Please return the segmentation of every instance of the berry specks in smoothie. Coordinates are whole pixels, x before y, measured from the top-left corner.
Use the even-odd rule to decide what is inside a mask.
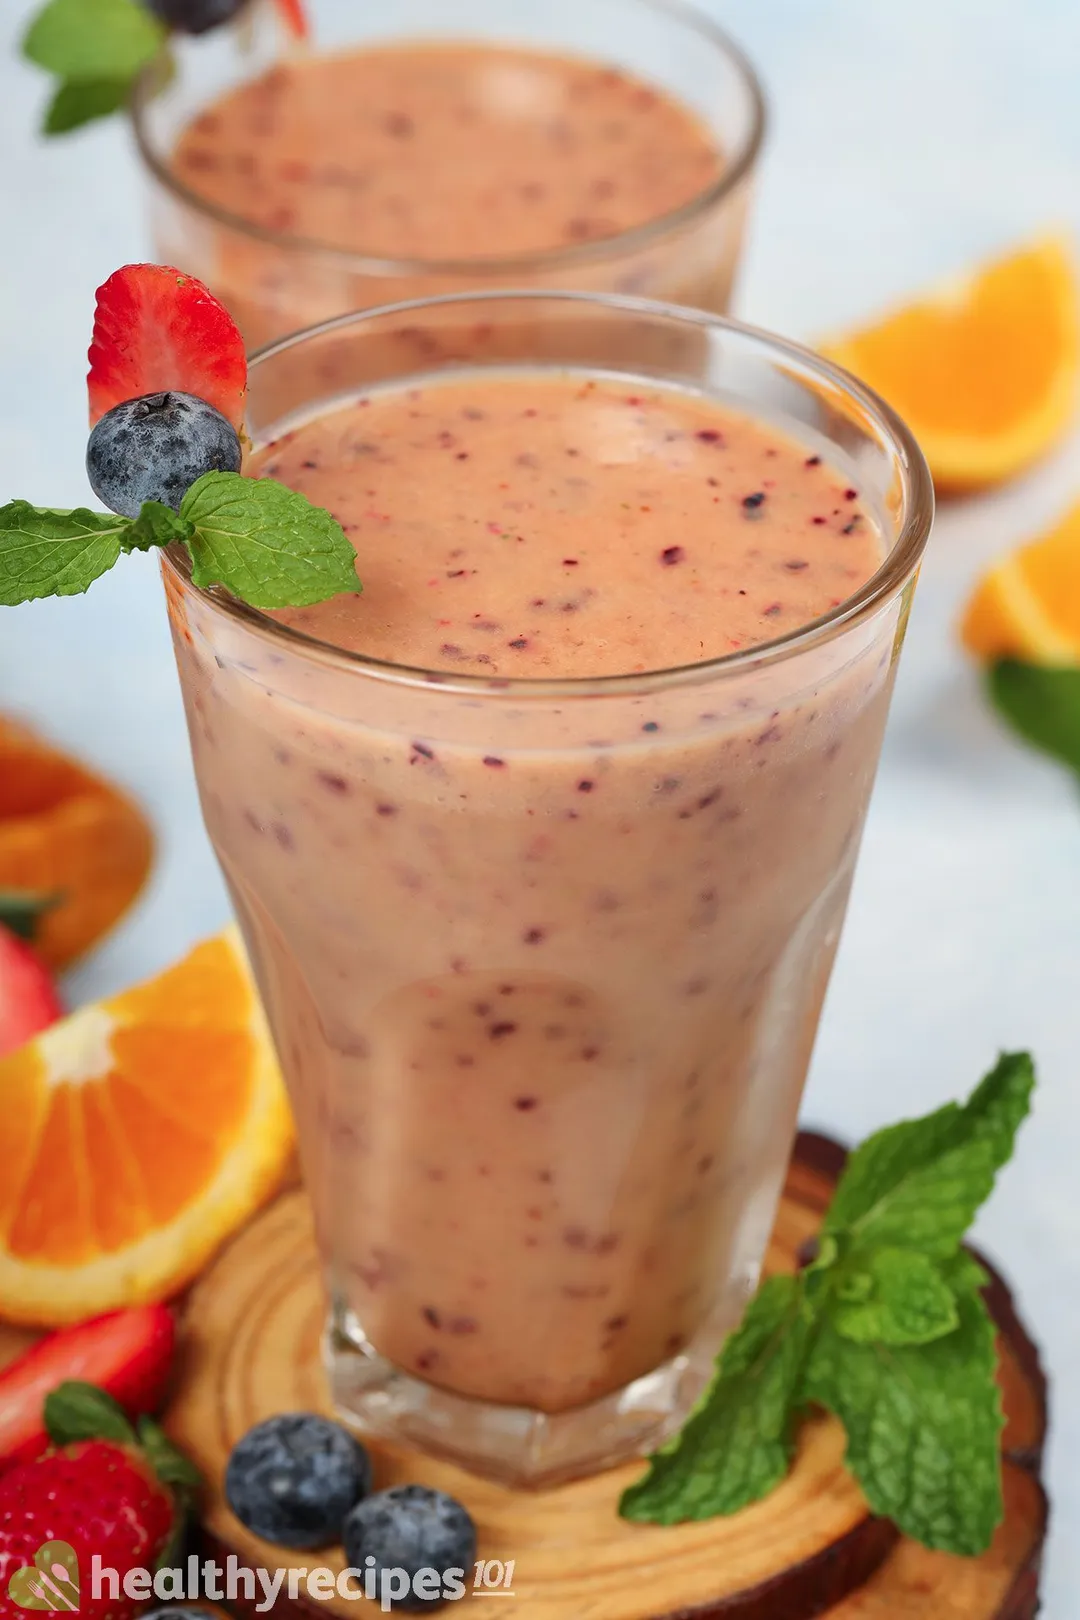
[[[704,396],[653,385],[630,395],[615,383],[551,371],[482,373],[463,370],[402,390],[371,393],[257,452],[255,471],[275,463],[279,476],[331,510],[349,533],[363,561],[364,593],[279,615],[321,639],[376,658],[492,679],[626,674],[717,657],[784,634],[818,615],[876,571],[881,558],[878,530],[833,471],[791,443]],[[359,473],[352,455],[362,408],[365,457]],[[779,570],[790,583],[774,598],[764,593]],[[469,460],[456,460],[465,423]],[[572,573],[589,582],[568,592]],[[432,759],[418,747],[416,763]],[[693,534],[692,562],[684,539]]]
[[[392,257],[473,258],[481,251],[523,255],[612,235],[646,224],[688,203],[718,179],[724,163],[710,130],[689,107],[655,90],[633,75],[582,59],[511,46],[413,41],[332,54],[296,56],[234,89],[186,128],[173,157],[174,172],[209,202],[262,225],[285,209],[299,234],[345,249]]]

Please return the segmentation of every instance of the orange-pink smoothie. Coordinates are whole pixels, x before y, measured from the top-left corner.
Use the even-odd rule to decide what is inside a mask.
[[[708,127],[689,107],[640,78],[603,63],[500,44],[413,41],[282,62],[213,103],[183,131],[171,160],[176,178],[201,200],[259,228],[346,252],[402,263],[397,272],[357,279],[346,297],[345,269],[318,255],[278,251],[260,239],[216,231],[210,220],[161,246],[211,282],[255,342],[350,308],[452,289],[461,278],[441,279],[433,267],[443,260],[475,264],[474,282],[484,279],[484,261],[522,259],[506,284],[527,286],[543,277],[530,258],[605,240],[665,219],[706,194],[721,176],[725,162]],[[738,232],[725,226],[647,251],[637,248],[609,266],[575,265],[565,284],[642,292],[717,308],[726,300]]]
[[[205,814],[249,941],[294,1099],[306,1175],[334,1297],[374,1347],[402,1369],[459,1393],[559,1413],[620,1388],[735,1318],[756,1273],[773,1215],[877,758],[892,669],[892,640],[869,632],[795,676],[780,662],[736,680],[592,700],[513,693],[489,714],[483,694],[439,685],[463,675],[510,681],[627,675],[715,659],[788,634],[840,604],[879,568],[884,548],[876,517],[844,473],[780,432],[688,391],[541,370],[466,372],[371,394],[300,426],[258,452],[253,465],[332,509],[356,545],[363,593],[277,617],[329,646],[436,673],[411,689],[350,693],[344,675],[314,662],[292,675],[289,648],[242,632],[214,643],[193,598],[177,640]]]

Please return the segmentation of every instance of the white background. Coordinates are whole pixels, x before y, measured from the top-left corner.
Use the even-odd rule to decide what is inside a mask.
[[[1046,1583],[1048,1620],[1074,1620],[1080,1583],[1080,947],[1080,795],[1076,783],[1011,740],[990,715],[953,635],[957,610],[984,561],[1049,520],[1080,488],[1079,440],[1031,477],[992,497],[970,499],[942,511],[920,588],[850,916],[806,1098],[805,1118],[852,1139],[901,1114],[920,1112],[968,1089],[1003,1047],[1030,1046],[1041,1070],[1037,1113],[977,1235],[1012,1278],[1056,1381],[1049,1477],[1056,1518]],[[774,118],[738,313],[803,338],[869,313],[928,278],[1050,224],[1080,232],[1080,2],[1063,0],[711,0],[710,8],[748,45],[770,89]],[[46,147],[32,138],[44,87],[13,54],[29,6],[5,0],[0,27],[0,497],[73,505],[86,500],[84,361],[94,286],[122,261],[148,256],[139,174],[120,124]],[[0,621],[0,707],[27,716],[131,786],[161,832],[160,861],[140,908],[66,987],[72,1000],[101,993],[156,970],[225,917],[224,895],[199,820],[160,594],[150,559],[129,559],[85,599],[4,612]]]

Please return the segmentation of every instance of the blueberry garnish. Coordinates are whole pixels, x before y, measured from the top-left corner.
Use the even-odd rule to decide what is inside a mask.
[[[145,501],[156,501],[177,511],[186,492],[201,476],[212,471],[239,472],[242,458],[240,439],[230,422],[210,404],[194,395],[173,391],[142,396],[116,406],[101,417],[91,432],[86,455],[87,476],[95,493],[111,511],[135,519]]]
[[[165,1604],[141,1611],[140,1620],[220,1620],[220,1616],[211,1607],[203,1607],[196,1604]]]
[[[231,1509],[245,1526],[263,1539],[289,1547],[312,1548],[338,1542],[347,1513],[371,1487],[371,1464],[366,1450],[340,1425],[315,1414],[293,1413],[271,1417],[250,1429],[234,1447],[225,1472],[225,1494]]]
[[[466,1509],[452,1497],[431,1488],[413,1484],[394,1487],[367,1497],[356,1505],[345,1519],[342,1535],[348,1565],[360,1569],[374,1567],[377,1576],[384,1570],[402,1570],[413,1580],[421,1570],[435,1571],[440,1575],[449,1570],[469,1571],[476,1555],[476,1528]],[[426,1596],[413,1585],[407,1593],[397,1598],[394,1607],[414,1611],[432,1607],[442,1601],[442,1595]],[[374,1559],[374,1566],[365,1565],[368,1558]]]
[[[248,0],[144,0],[149,8],[169,29],[194,35],[201,34],[231,21],[248,2]]]

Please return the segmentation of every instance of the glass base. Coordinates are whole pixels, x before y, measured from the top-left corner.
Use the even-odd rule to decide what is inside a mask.
[[[516,1488],[539,1489],[591,1474],[653,1450],[680,1427],[709,1380],[719,1343],[744,1304],[749,1288],[721,1322],[714,1318],[680,1354],[621,1389],[589,1405],[556,1414],[480,1401],[438,1388],[397,1367],[377,1352],[350,1311],[341,1305],[333,1309],[322,1344],[332,1399],[340,1419],[361,1434],[417,1447],[473,1472]]]

